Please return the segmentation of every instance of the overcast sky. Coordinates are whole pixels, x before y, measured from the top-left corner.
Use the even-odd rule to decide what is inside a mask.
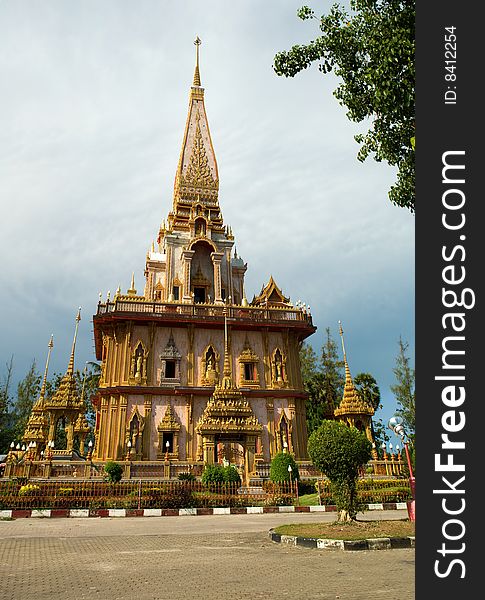
[[[317,37],[316,22],[301,22],[295,15],[303,0],[242,1],[94,0],[19,0],[0,3],[0,252],[1,324],[0,377],[12,354],[16,379],[23,377],[34,357],[43,372],[50,333],[55,334],[50,373],[66,371],[77,307],[83,307],[75,365],[82,371],[85,361],[94,360],[92,322],[100,292],[128,289],[133,271],[137,289],[142,292],[145,254],[172,205],[173,182],[183,135],[195,57],[194,37],[201,37],[200,68],[211,134],[219,166],[220,202],[225,222],[233,227],[238,254],[247,262],[246,291],[249,300],[272,275],[285,294],[310,305],[318,332],[309,340],[319,352],[327,325],[339,344],[338,319],[342,321],[351,373],[372,372],[380,387],[385,408],[376,415],[387,420],[397,407],[390,391],[400,335],[410,346],[410,356],[414,357],[414,218],[407,210],[392,206],[386,197],[396,171],[384,163],[356,161],[358,145],[352,137],[366,126],[351,123],[332,93],[338,82],[333,76],[322,76],[314,66],[292,79],[277,77],[271,66],[276,52]],[[317,13],[324,12],[332,2],[312,3]]]

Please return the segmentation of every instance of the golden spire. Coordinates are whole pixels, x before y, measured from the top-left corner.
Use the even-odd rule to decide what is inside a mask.
[[[78,312],[76,318],[76,323],[75,330],[72,347],[70,358],[66,375],[73,375],[74,371],[74,358],[75,348],[78,330],[79,321],[81,320],[80,311],[81,311],[81,307],[79,307]]]
[[[342,325],[339,319],[339,333],[341,338],[345,370],[345,377],[344,392],[342,400],[338,408],[334,412],[335,416],[338,416],[348,414],[364,414],[373,415],[374,411],[372,407],[368,405],[365,401],[361,399],[355,387],[350,371],[346,355]]]
[[[130,295],[135,295],[137,294],[137,290],[135,288],[134,273],[133,271],[132,276],[130,288],[127,290],[127,294]]]
[[[52,333],[48,345],[48,351],[43,380],[38,401],[37,400],[38,405],[42,403],[45,395],[48,369],[50,358],[51,353],[53,346],[53,335]]]
[[[201,45],[201,41],[199,37],[197,36],[195,41],[194,42],[194,43],[196,47],[196,63],[193,81],[193,86],[196,87],[201,87],[201,84],[199,68],[199,46]]]
[[[229,353],[229,346],[227,324],[227,312],[224,307],[224,357],[223,376],[220,388],[228,389],[232,389],[234,386],[232,379],[232,373],[230,360]]]

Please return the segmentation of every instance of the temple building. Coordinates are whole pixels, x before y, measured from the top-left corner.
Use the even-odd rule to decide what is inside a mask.
[[[302,382],[299,355],[302,342],[316,330],[308,309],[293,305],[271,277],[250,303],[246,297],[244,281],[247,265],[237,253],[232,228],[224,223],[219,200],[219,172],[207,117],[199,69],[199,41],[197,37],[195,71],[189,98],[188,113],[174,185],[172,206],[146,256],[144,290],[138,293],[133,275],[130,287],[124,294],[119,288],[113,296],[100,301],[93,319],[96,357],[102,369],[99,391],[96,400],[96,420],[93,459],[155,463],[159,461],[187,465],[227,461],[238,466],[248,479],[260,463],[268,464],[275,453],[287,449],[300,461],[308,460],[305,405],[306,395]]]

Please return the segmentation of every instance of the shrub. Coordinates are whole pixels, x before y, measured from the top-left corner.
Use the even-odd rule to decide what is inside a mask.
[[[105,464],[104,469],[106,476],[107,480],[111,483],[116,483],[120,481],[122,477],[123,473],[123,468],[120,464],[113,461],[109,461]]]
[[[224,471],[224,467],[220,465],[216,464],[207,464],[203,472],[201,479],[204,484],[221,483],[225,481]]]
[[[298,467],[292,455],[286,452],[279,452],[273,458],[270,467],[270,479],[274,482],[290,482],[290,473],[287,467],[290,465],[292,469],[291,474],[291,481],[299,480],[299,472]]]
[[[241,482],[241,478],[238,471],[237,470],[234,466],[230,465],[223,467],[224,482],[229,483],[235,483],[240,484]]]
[[[69,496],[73,494],[74,490],[74,488],[70,487],[60,487],[57,491],[57,496]]]
[[[370,460],[372,447],[370,441],[358,430],[354,427],[349,427],[342,422],[325,420],[321,426],[310,435],[308,442],[308,452],[314,465],[327,476],[331,483],[331,489],[339,514],[339,521],[345,521],[354,520],[358,511],[362,508],[357,496],[357,484],[359,472],[359,468]]]
[[[178,480],[183,481],[189,481],[191,482],[196,480],[196,478],[193,474],[193,473],[188,472],[178,473]]]

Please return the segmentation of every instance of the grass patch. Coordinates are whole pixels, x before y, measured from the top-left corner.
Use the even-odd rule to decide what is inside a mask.
[[[401,520],[356,521],[349,523],[336,523],[338,522],[324,523],[292,524],[276,527],[273,532],[284,535],[299,536],[309,538],[317,538],[347,540],[358,540],[371,538],[390,537],[400,538],[410,536],[415,536],[415,523],[405,519]]]
[[[317,492],[312,494],[306,494],[299,497],[299,505],[302,506],[310,506],[319,505],[319,501]]]

